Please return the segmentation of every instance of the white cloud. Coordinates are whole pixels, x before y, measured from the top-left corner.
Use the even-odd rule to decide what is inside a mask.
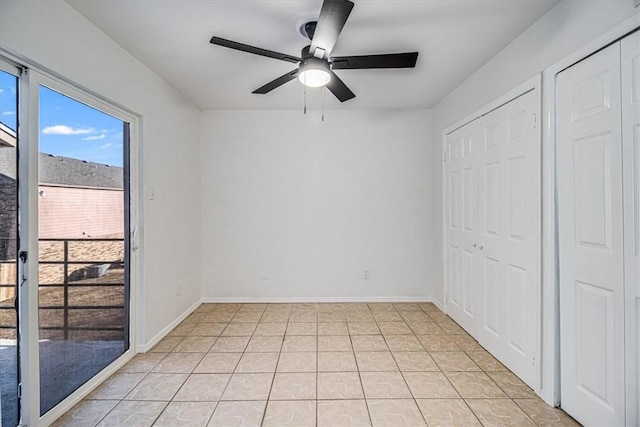
[[[96,131],[91,128],[74,128],[64,125],[55,125],[53,126],[46,127],[41,131],[45,134],[54,135],[81,135],[90,134]]]
[[[105,139],[106,135],[107,134],[102,134],[98,135],[95,135],[82,138],[84,141],[92,141]]]
[[[1,114],[4,116],[12,116],[16,115],[16,112],[14,111],[8,110],[10,111],[5,111]]]
[[[2,88],[0,88],[0,94],[4,92],[4,89]]]
[[[113,147],[115,145],[112,143],[106,143],[104,144],[99,148],[103,150]]]

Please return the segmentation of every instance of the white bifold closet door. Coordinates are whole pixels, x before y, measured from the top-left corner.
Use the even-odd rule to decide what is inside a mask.
[[[557,82],[557,176],[561,350],[561,407],[585,425],[636,425],[638,405],[638,339],[640,271],[638,259],[639,247],[639,200],[640,99],[640,39],[637,33],[606,48],[560,73]]]
[[[536,128],[537,90],[532,90],[452,132],[446,138],[447,162],[445,166],[447,179],[447,278],[448,314],[512,371],[533,388],[539,386],[539,377],[535,359],[535,352],[538,344],[540,217],[540,142]]]

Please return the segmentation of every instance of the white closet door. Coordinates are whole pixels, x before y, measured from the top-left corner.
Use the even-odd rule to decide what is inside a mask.
[[[474,331],[477,323],[476,319],[478,294],[477,283],[474,274],[476,268],[474,264],[476,260],[474,256],[477,246],[478,200],[478,184],[476,166],[476,149],[479,145],[478,122],[474,121],[448,135],[446,141],[447,159],[448,216],[447,220],[448,298],[448,314],[470,333]]]
[[[538,387],[538,370],[535,364],[535,351],[538,341],[537,335],[539,286],[540,199],[539,144],[535,127],[536,92],[530,91],[482,117],[481,128],[482,140],[478,148],[479,198],[478,270],[476,276],[481,288],[479,342],[499,359],[524,381],[534,388]]]
[[[584,425],[625,425],[624,320],[622,175],[620,91],[620,44],[615,44],[582,61],[559,74],[557,82],[557,175],[561,344],[561,407]]]
[[[622,102],[623,180],[624,192],[625,270],[626,332],[627,400],[627,425],[640,425],[640,359],[640,213],[640,33],[636,33],[622,40],[621,51]]]

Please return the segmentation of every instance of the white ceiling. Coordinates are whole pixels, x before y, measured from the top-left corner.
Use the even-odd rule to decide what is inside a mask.
[[[235,0],[231,1],[205,0],[66,0],[69,4],[137,58],[192,100],[200,109],[281,109],[300,108],[303,103],[303,87],[298,81],[292,81],[266,95],[251,94],[253,90],[295,68],[294,64],[215,46],[209,43],[212,35],[296,56],[309,41],[297,33],[296,24],[301,18],[318,16],[323,0]],[[341,70],[335,71],[355,94],[356,98],[341,104],[327,91],[326,108],[430,108],[555,5],[559,0],[409,0],[354,0],[355,6],[332,54],[338,56],[417,51],[419,55],[416,68],[407,70]],[[319,89],[309,90],[309,104],[318,108],[321,97]]]

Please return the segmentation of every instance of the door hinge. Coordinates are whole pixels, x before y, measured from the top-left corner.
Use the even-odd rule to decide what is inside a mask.
[[[532,357],[532,365],[536,365],[536,354],[534,350]]]
[[[443,161],[446,162],[447,162],[447,154],[446,150],[443,154]]]
[[[533,127],[534,129],[537,128],[537,113],[534,112],[533,115]]]
[[[17,398],[20,399],[22,398],[22,384],[20,383],[18,383],[17,388]]]
[[[28,252],[26,251],[20,251],[19,253],[19,257],[23,264],[26,263],[28,256]]]

